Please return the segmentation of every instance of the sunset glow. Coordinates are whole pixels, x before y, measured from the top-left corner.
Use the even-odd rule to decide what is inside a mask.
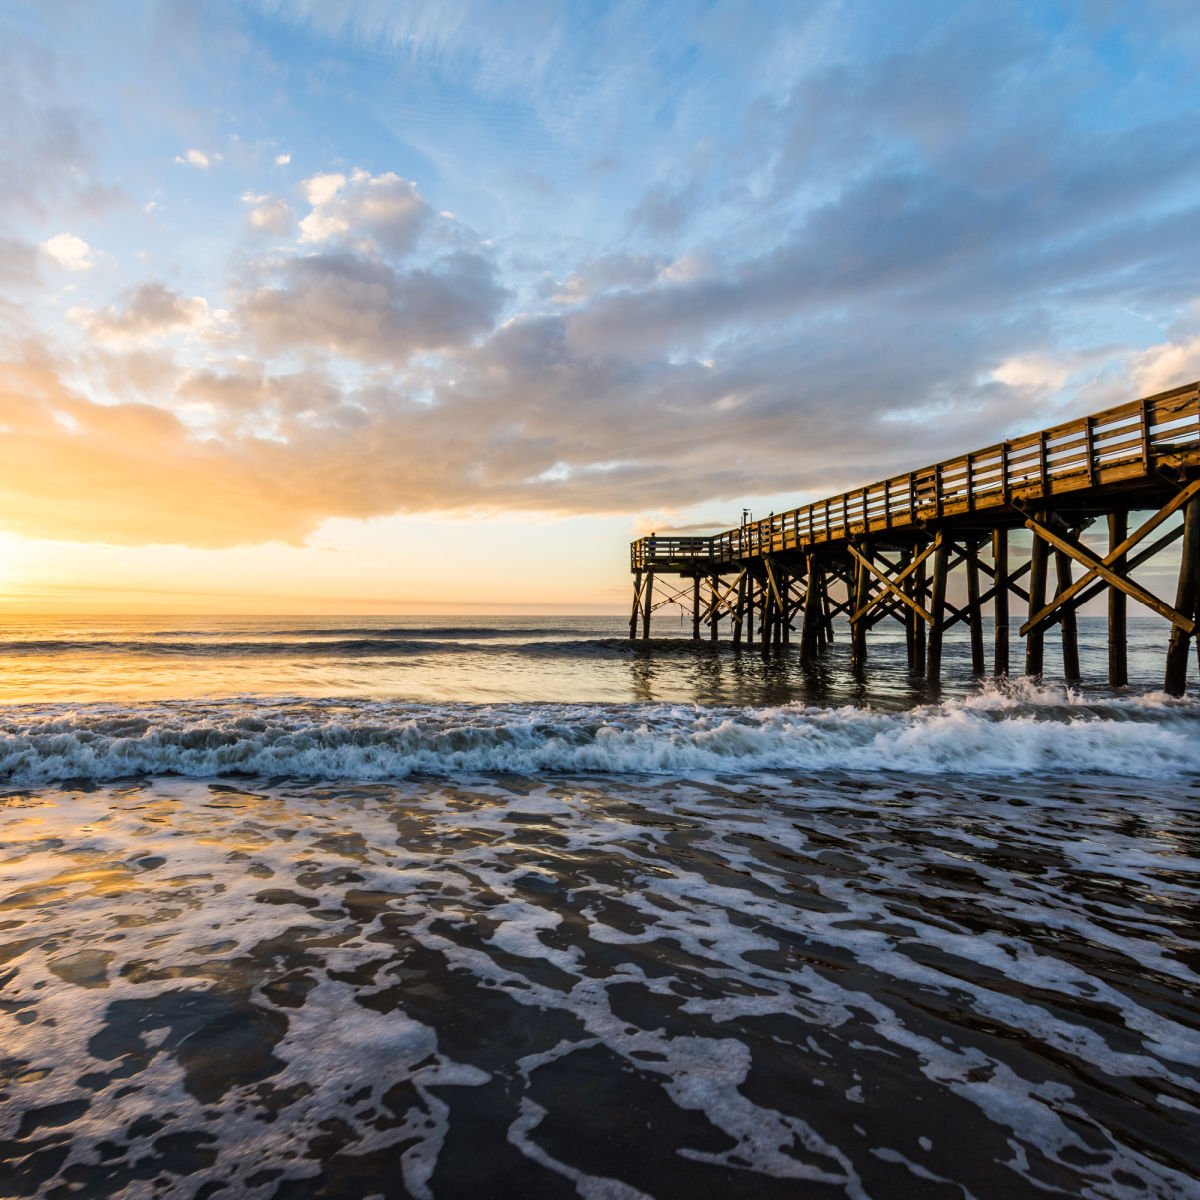
[[[534,33],[493,5],[145,5],[6,5],[3,106],[6,179],[0,325],[0,526],[6,533],[0,601],[5,607],[362,610],[504,606],[624,607],[626,542],[646,528],[726,528],[747,508],[762,514],[1200,375],[1195,258],[1196,73],[1186,70],[1187,41],[1145,22],[1117,29],[1097,14],[1051,17],[1034,8],[942,14],[921,32],[849,5],[759,6],[747,21],[733,7],[552,5]]]

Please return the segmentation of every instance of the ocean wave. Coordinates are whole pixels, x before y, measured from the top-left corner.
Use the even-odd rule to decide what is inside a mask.
[[[1093,774],[1173,779],[1200,774],[1200,703],[1157,695],[1106,699],[1020,684],[987,688],[971,697],[899,712],[857,707],[702,708],[684,705],[410,704],[376,701],[239,701],[122,706],[90,704],[0,708],[0,778],[15,786],[169,775],[194,777],[257,776],[311,779],[382,780],[467,773],[684,775],[790,772],[813,776],[834,772],[991,776],[1071,776]]]
[[[458,642],[429,641],[416,639],[401,641],[389,638],[341,638],[334,640],[222,640],[208,639],[184,640],[54,639],[0,642],[0,655],[25,656],[94,654],[128,656],[223,658],[264,657],[333,657],[360,658],[384,655],[393,657],[425,653],[478,651],[477,647]]]
[[[0,641],[0,656],[23,657],[74,655],[209,658],[337,658],[354,659],[440,654],[519,654],[540,657],[609,657],[614,655],[678,653],[692,655],[707,652],[710,644],[681,639],[634,642],[624,638],[565,638],[524,641],[499,639],[516,638],[540,631],[484,632],[481,644],[468,640],[473,631],[459,630],[454,638],[411,636],[419,631],[388,631],[370,636],[340,636],[268,639],[198,638],[194,640],[157,638],[117,639],[35,639]],[[355,632],[338,630],[339,635]]]

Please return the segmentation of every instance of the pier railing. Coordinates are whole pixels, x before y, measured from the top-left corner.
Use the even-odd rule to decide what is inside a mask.
[[[653,536],[640,539],[631,545],[631,570],[674,569],[735,562],[775,552],[853,538],[948,517],[1023,504],[1071,492],[1124,483],[1146,477],[1182,454],[1200,449],[1200,384],[1192,384],[985,448],[708,537]]]

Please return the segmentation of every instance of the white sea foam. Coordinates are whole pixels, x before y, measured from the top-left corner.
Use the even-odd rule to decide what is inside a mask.
[[[900,712],[858,707],[702,708],[688,705],[410,704],[374,701],[243,701],[116,706],[102,704],[15,706],[0,709],[0,777],[15,786],[170,775],[200,778],[238,776],[379,780],[467,773],[680,774],[774,772],[900,772],[911,775],[1102,775],[1179,778],[1200,772],[1200,703],[1151,694],[1138,697],[1094,697],[1024,684]]]
[[[1051,1173],[1076,1195],[1173,1199],[1193,1194],[1195,1152],[1173,1132],[1196,1111],[1195,990],[1193,807],[1174,785],[1107,789],[935,781],[917,791],[883,777],[862,781],[569,779],[363,785],[199,783],[181,780],[14,795],[0,810],[0,905],[6,928],[6,1012],[0,1014],[11,1101],[0,1109],[0,1135],[31,1150],[41,1134],[26,1117],[51,1105],[75,1105],[67,1160],[46,1167],[45,1195],[115,1157],[120,1170],[201,1132],[238,1195],[267,1200],[279,1175],[298,1182],[342,1160],[399,1179],[414,1197],[467,1193],[438,1185],[439,1172],[462,1165],[462,1128],[504,1130],[521,1172],[553,1171],[587,1198],[662,1196],[643,1158],[713,1184],[693,1194],[754,1193],[765,1179],[838,1189],[846,1196],[905,1194],[938,1178],[1035,1195]],[[270,1061],[240,1065],[238,1030],[267,1035]],[[113,1180],[108,1195],[139,1197],[141,1180]],[[610,1132],[634,1133],[647,1132],[640,1158]],[[326,1135],[334,1128],[348,1141],[340,1159]],[[611,1104],[628,1087],[631,1118]],[[167,1193],[191,1196],[199,1176]]]

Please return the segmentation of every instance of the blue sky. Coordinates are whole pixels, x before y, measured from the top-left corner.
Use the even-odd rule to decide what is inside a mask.
[[[74,588],[64,549],[128,594],[177,591],[192,603],[215,574],[228,592],[284,605],[321,592],[329,605],[369,593],[373,604],[621,603],[625,542],[640,530],[731,525],[745,505],[764,513],[1200,376],[1200,20],[1191,4],[362,3],[0,3],[0,251],[0,519],[13,577],[31,598]],[[549,553],[566,565],[556,590],[502,583],[489,594],[430,554],[482,531],[499,576],[530,577]]]

